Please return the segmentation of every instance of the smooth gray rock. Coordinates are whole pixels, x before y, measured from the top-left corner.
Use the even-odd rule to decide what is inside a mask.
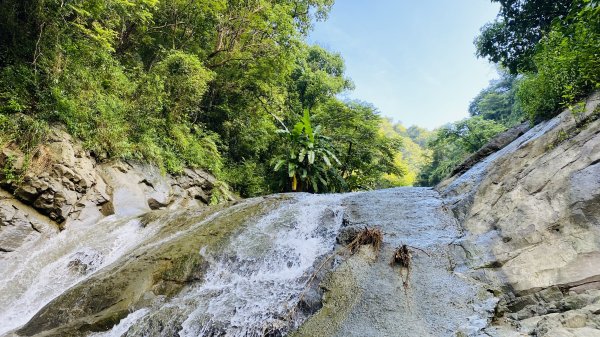
[[[64,131],[58,128],[52,130],[48,142],[39,148],[22,180],[18,182],[0,176],[0,182],[10,197],[32,208],[26,214],[36,213],[38,220],[46,226],[58,226],[62,228],[78,224],[93,224],[107,216],[124,217],[148,212],[152,209],[189,207],[206,205],[211,202],[212,189],[217,185],[216,180],[212,175],[197,169],[187,169],[180,175],[175,176],[161,173],[158,168],[150,165],[118,161],[99,164],[80,144]],[[19,212],[14,219],[5,212],[0,214],[0,222],[3,226],[0,232],[0,249],[15,251],[26,242],[40,235],[28,225],[15,226],[17,219],[22,219],[19,223],[28,224],[28,220]],[[0,165],[4,165],[9,158],[13,161],[13,167],[18,170],[23,168],[24,154],[16,150],[5,148],[0,152]],[[0,199],[0,209],[10,210],[9,204]],[[222,194],[232,201],[235,197],[226,190]]]
[[[537,126],[497,153],[491,155],[469,170],[442,183],[438,188],[463,224],[465,235],[460,244],[468,250],[465,268],[472,269],[469,274],[504,290],[496,312],[498,316],[509,321],[512,327],[499,329],[498,336],[513,336],[510,331],[541,336],[595,336],[598,327],[588,321],[580,312],[583,307],[598,304],[598,299],[591,295],[600,289],[600,125],[598,108],[599,96],[594,94],[587,102],[586,125],[579,123],[569,111]]]

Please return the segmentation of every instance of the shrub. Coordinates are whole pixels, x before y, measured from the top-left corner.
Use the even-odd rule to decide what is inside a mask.
[[[244,160],[241,164],[229,163],[227,164],[222,176],[223,180],[227,182],[235,191],[239,192],[242,197],[253,197],[267,194],[271,191],[266,179],[270,174],[270,168],[254,160]]]
[[[27,154],[34,150],[42,142],[43,142],[48,132],[48,126],[45,121],[36,119],[23,114],[0,114],[0,147],[4,147],[10,143],[17,145],[20,149]]]
[[[554,116],[563,108],[570,107],[580,99],[588,95],[594,90],[600,88],[600,59],[599,55],[600,47],[600,7],[593,5],[589,5],[577,15],[573,24],[566,26],[555,25],[549,34],[539,42],[534,59],[537,73],[527,75],[520,87],[518,94],[523,109],[532,121],[539,119],[546,119]]]

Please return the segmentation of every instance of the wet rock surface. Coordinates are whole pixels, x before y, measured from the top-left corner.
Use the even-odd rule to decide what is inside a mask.
[[[198,252],[202,249],[219,250],[233,233],[237,232],[247,219],[262,213],[269,208],[269,203],[249,202],[228,211],[227,215],[210,222],[211,216],[216,210],[179,211],[176,215],[158,215],[143,230],[156,232],[133,248],[130,253],[71,288],[50,302],[35,314],[17,333],[23,336],[32,336],[41,333],[52,336],[74,335],[83,336],[91,332],[109,329],[129,314],[131,309],[145,306],[163,298],[172,296],[180,291],[185,285],[202,280],[208,267],[208,263]],[[69,270],[84,274],[90,266],[81,261],[87,257],[78,254],[66,265]],[[161,240],[162,244],[154,245],[155,240]]]
[[[2,336],[154,336],[178,335],[185,336],[265,336],[281,336],[320,307],[321,293],[318,287],[306,290],[307,275],[331,253],[342,215],[338,196],[313,197],[299,194],[294,196],[280,195],[246,200],[226,206],[153,211],[140,215],[120,217],[116,214],[93,225],[75,225],[50,238],[28,256],[9,255],[0,268],[3,280],[0,287],[0,320],[5,323],[0,328]]]
[[[338,241],[344,243],[364,227],[381,229],[384,234],[382,249],[377,256],[370,247],[364,247],[355,255],[348,258],[324,281],[323,286],[325,290],[323,308],[312,316],[292,337],[347,336],[454,336],[458,333],[467,336],[477,335],[491,321],[497,299],[487,291],[486,286],[453,270],[456,262],[449,259],[449,253],[455,239],[460,236],[459,225],[445,207],[437,191],[425,188],[402,188],[388,190],[354,194],[344,199],[347,226],[342,229]],[[409,245],[412,256],[409,275],[404,267],[389,265],[397,247],[404,244]]]
[[[510,150],[485,160],[463,175],[450,179],[438,187],[447,198],[449,206],[462,221],[466,235],[458,242],[463,251],[458,253],[467,258],[465,269],[470,269],[469,275],[493,286],[501,297],[496,315],[498,320],[509,327],[490,328],[490,335],[515,336],[519,334],[533,334],[537,336],[600,336],[597,324],[598,316],[587,309],[600,304],[597,294],[600,289],[600,168],[600,124],[598,108],[599,99],[597,95],[588,100],[586,113],[577,119],[568,111],[549,121],[537,126],[508,146]]]

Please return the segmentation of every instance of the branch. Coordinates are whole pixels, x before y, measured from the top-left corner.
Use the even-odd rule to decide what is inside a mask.
[[[34,67],[34,72],[37,73],[37,61],[41,53],[39,47],[40,42],[42,37],[44,28],[45,26],[45,22],[41,24],[40,28],[40,32],[38,38],[36,42],[34,54],[34,58],[33,59],[32,64]]]
[[[280,118],[273,113],[268,109],[266,103],[260,98],[262,97],[257,96],[258,101],[262,104],[264,110],[280,123],[285,130],[289,133],[289,130]]]

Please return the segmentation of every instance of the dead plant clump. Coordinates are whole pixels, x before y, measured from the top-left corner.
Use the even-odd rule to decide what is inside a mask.
[[[355,235],[354,239],[346,246],[351,255],[355,254],[361,246],[370,245],[374,249],[376,259],[378,258],[381,247],[383,240],[383,233],[380,229],[374,228],[366,228]]]
[[[383,233],[380,229],[372,228],[370,229],[365,226],[365,229],[357,233],[350,243],[345,246],[346,250],[350,256],[355,254],[361,246],[368,245],[372,246],[377,258],[379,254],[383,241]],[[316,278],[320,271],[338,255],[345,255],[341,250],[336,250],[326,258],[322,262],[311,275],[308,280],[305,288],[300,295],[298,303],[302,302],[311,285]],[[293,306],[289,311],[285,321],[290,321],[296,311],[297,306]]]
[[[404,244],[403,244],[395,250],[390,263],[392,267],[396,266],[400,266],[400,274],[405,292],[406,296],[411,284],[409,282],[412,269],[412,260],[413,252],[410,248],[424,252],[427,256],[431,256],[427,252],[419,248],[414,247]]]

